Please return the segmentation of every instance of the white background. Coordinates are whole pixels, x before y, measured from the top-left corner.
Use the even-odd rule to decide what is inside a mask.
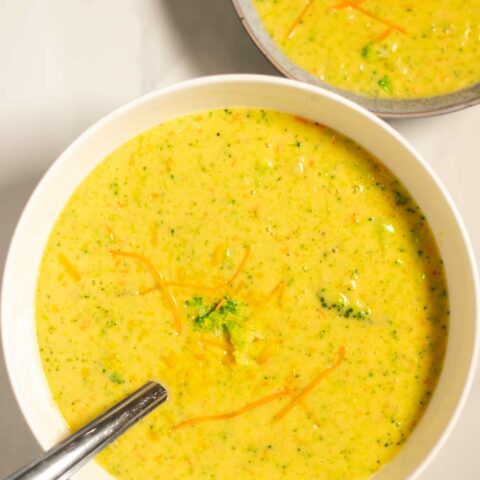
[[[156,88],[181,80],[203,75],[234,72],[277,74],[246,36],[228,0],[0,0],[0,267],[2,267],[12,233],[21,211],[38,180],[59,154],[86,128],[102,116],[128,101]],[[391,122],[421,152],[436,171],[457,203],[471,237],[476,253],[480,258],[480,106],[457,113],[430,119]],[[480,377],[479,373],[462,416],[449,441],[423,476],[421,480],[480,479],[480,441]],[[0,477],[40,452],[17,407],[7,379],[3,359],[0,364]]]

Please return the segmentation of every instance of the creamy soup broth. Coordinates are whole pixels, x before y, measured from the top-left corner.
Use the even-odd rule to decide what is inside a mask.
[[[199,113],[169,121],[130,140],[106,158],[78,187],[56,222],[47,245],[39,273],[36,303],[38,342],[46,377],[57,405],[71,428],[76,429],[152,378],[163,382],[169,390],[169,400],[98,456],[98,462],[118,479],[219,479],[234,478],[269,479],[366,479],[397,454],[424,412],[441,371],[447,334],[448,304],[442,261],[424,215],[403,186],[379,161],[355,143],[318,123],[268,110],[236,108]]]

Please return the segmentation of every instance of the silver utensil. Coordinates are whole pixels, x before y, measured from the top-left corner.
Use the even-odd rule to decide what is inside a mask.
[[[167,399],[167,390],[158,383],[151,381],[95,419],[32,462],[26,465],[16,472],[8,476],[5,480],[60,480],[68,478],[96,454]]]

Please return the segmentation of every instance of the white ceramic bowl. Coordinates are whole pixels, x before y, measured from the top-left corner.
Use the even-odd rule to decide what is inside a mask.
[[[203,78],[175,85],[147,95],[121,108],[97,123],[76,140],[55,162],[37,187],[20,219],[8,254],[3,285],[2,306],[3,345],[10,379],[20,407],[31,429],[43,448],[49,448],[67,434],[68,429],[53,401],[41,366],[36,339],[34,315],[34,296],[38,269],[46,241],[59,213],[79,183],[103,158],[130,138],[168,119],[202,110],[236,106],[263,107],[287,112],[321,122],[351,138],[381,159],[410,191],[426,215],[439,245],[445,264],[451,304],[451,323],[444,369],[429,407],[407,443],[396,458],[375,475],[375,480],[416,478],[438,451],[452,429],[466,398],[473,377],[477,340],[477,281],[472,250],[462,223],[448,195],[433,172],[415,150],[389,126],[364,109],[337,95],[310,85],[280,78],[251,75],[229,75]],[[77,474],[80,479],[106,479],[110,476],[93,462]]]

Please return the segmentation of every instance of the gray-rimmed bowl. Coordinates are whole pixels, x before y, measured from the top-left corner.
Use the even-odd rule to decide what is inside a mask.
[[[311,74],[296,64],[285,55],[275,43],[266,30],[251,0],[232,0],[234,6],[242,23],[252,40],[269,61],[286,77],[306,82],[327,89],[343,96],[357,103],[383,118],[407,118],[432,116],[457,111],[480,103],[480,81],[469,87],[447,94],[410,99],[386,99],[356,94],[350,91],[337,88],[330,84]]]

